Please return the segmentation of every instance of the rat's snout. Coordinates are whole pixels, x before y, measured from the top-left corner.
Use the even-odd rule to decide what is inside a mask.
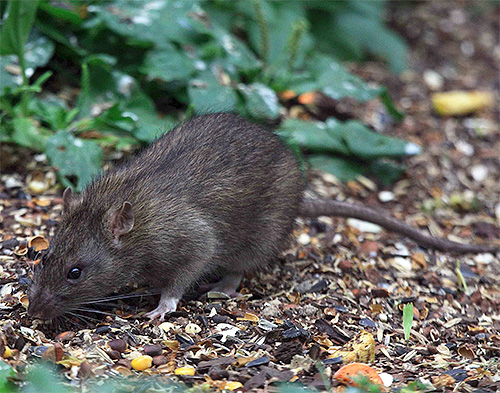
[[[49,320],[54,318],[62,314],[61,309],[57,303],[57,300],[55,295],[50,292],[52,291],[42,288],[37,288],[30,291],[29,298],[29,304],[27,312],[30,317]]]

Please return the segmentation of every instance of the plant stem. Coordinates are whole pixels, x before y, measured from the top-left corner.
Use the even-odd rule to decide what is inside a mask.
[[[22,76],[22,84],[24,89],[23,90],[21,94],[21,111],[23,115],[23,117],[28,117],[28,112],[29,96],[30,92],[27,89],[29,83],[28,78],[26,74],[26,64],[24,56],[24,53],[19,53],[18,56],[19,64],[21,68]]]
[[[262,6],[259,0],[254,0],[252,3],[260,32],[261,38],[261,56],[264,64],[264,68],[266,67],[268,58],[269,44],[269,32],[268,25],[264,16],[264,13],[262,9]]]

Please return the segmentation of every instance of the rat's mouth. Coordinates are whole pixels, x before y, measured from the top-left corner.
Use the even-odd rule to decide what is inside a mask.
[[[57,309],[52,308],[48,309],[35,308],[29,307],[28,310],[28,314],[30,317],[45,320],[51,320],[61,315],[61,311],[60,313]]]

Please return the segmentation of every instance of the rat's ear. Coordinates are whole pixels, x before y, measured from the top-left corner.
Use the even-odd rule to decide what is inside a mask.
[[[65,214],[69,212],[79,201],[79,197],[74,195],[70,187],[68,187],[64,190],[63,195],[63,213]]]
[[[115,241],[118,242],[121,236],[131,231],[134,225],[134,217],[131,202],[124,202],[120,209],[117,210],[112,213],[110,218],[111,230]]]

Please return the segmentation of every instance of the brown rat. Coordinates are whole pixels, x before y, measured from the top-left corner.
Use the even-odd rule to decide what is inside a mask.
[[[158,307],[147,315],[151,318],[163,318],[166,313],[175,311],[178,301],[188,289],[211,273],[223,277],[216,289],[230,293],[236,290],[244,273],[262,268],[274,260],[285,247],[297,215],[309,216],[328,215],[352,217],[372,222],[412,238],[422,245],[447,251],[468,252],[494,251],[492,247],[459,244],[427,235],[382,213],[360,206],[331,201],[303,199],[304,184],[296,158],[272,132],[234,115],[219,113],[193,118],[172,130],[128,162],[103,174],[92,182],[81,195],[73,195],[69,189],[64,192],[64,215],[49,248],[35,272],[30,294],[29,315],[51,319],[83,304],[106,296],[128,283],[145,284],[162,290]]]

